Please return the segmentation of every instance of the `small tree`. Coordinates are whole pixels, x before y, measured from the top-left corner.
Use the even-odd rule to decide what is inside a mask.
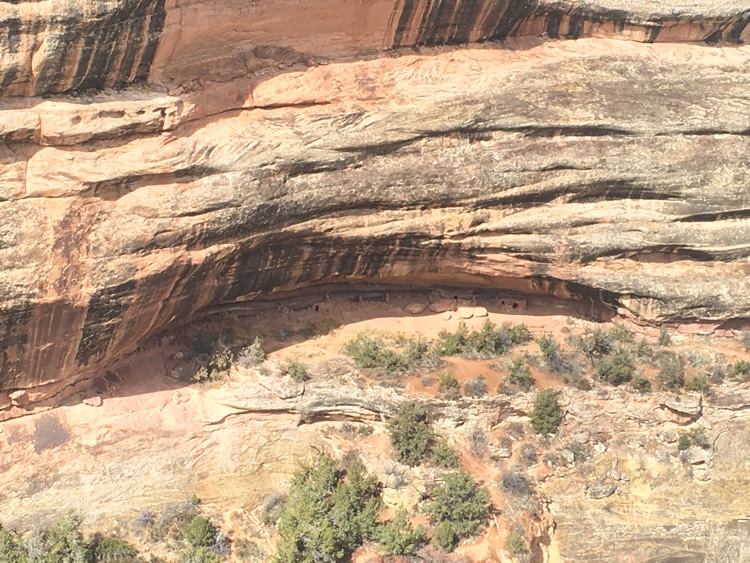
[[[471,397],[480,397],[486,395],[487,391],[487,385],[486,380],[484,376],[479,375],[472,379],[466,382],[464,386],[465,394]]]
[[[600,358],[611,353],[613,349],[612,343],[608,336],[600,327],[594,330],[587,330],[583,335],[579,337],[578,346],[580,350],[590,361],[593,367],[595,358]]]
[[[217,531],[208,518],[201,516],[195,516],[192,520],[184,532],[185,540],[194,547],[209,547],[215,543]]]
[[[385,523],[380,526],[377,536],[383,551],[388,554],[397,555],[413,555],[426,540],[426,535],[424,527],[420,525],[414,530],[411,524],[408,520],[406,511],[402,506],[397,512],[393,520]]]
[[[685,385],[684,368],[679,358],[673,354],[668,354],[661,359],[657,379],[663,388],[672,391],[677,391]]]
[[[562,420],[563,416],[559,403],[557,393],[550,389],[545,389],[537,394],[530,416],[532,426],[538,434],[555,434]]]
[[[296,383],[302,383],[309,380],[310,376],[306,366],[301,362],[294,360],[289,360],[284,364],[283,369],[286,375],[289,375]]]
[[[632,379],[631,384],[634,390],[638,392],[643,394],[651,392],[651,381],[643,376],[637,376]]]
[[[459,457],[457,451],[443,441],[438,441],[432,449],[430,461],[435,465],[442,468],[454,468],[458,466]]]
[[[530,391],[535,383],[528,368],[524,362],[525,356],[519,356],[511,360],[509,367],[509,376],[508,381],[512,384],[516,385],[525,391]]]
[[[672,341],[670,336],[665,325],[661,325],[660,329],[658,341],[659,346],[666,347],[671,345]]]
[[[436,522],[450,524],[456,535],[461,538],[470,536],[476,533],[486,524],[490,499],[489,494],[483,488],[479,487],[471,475],[462,471],[446,474],[442,485],[436,488],[433,492],[434,502],[428,507]]]
[[[635,367],[632,357],[629,352],[623,349],[618,349],[612,357],[600,363],[597,370],[598,377],[602,380],[617,386],[628,382],[632,380],[635,371]]]
[[[511,554],[517,555],[523,553],[527,551],[527,547],[522,535],[517,532],[513,532],[508,535],[506,542],[506,545]]]
[[[438,391],[446,400],[455,400],[461,397],[460,389],[460,385],[454,376],[447,370],[440,373]]]
[[[536,339],[536,341],[539,346],[547,366],[551,372],[558,373],[562,371],[564,362],[557,343],[553,336],[549,335],[544,335]]]
[[[408,402],[402,405],[397,416],[387,421],[387,428],[393,448],[396,452],[398,461],[411,466],[420,465],[432,446],[433,434],[426,420],[426,413],[420,406],[413,402]]]
[[[452,551],[455,547],[458,541],[457,535],[451,524],[447,521],[443,521],[437,526],[432,539],[434,544],[439,548],[445,551]]]

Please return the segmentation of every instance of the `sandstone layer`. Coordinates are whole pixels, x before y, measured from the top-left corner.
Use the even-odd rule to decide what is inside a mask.
[[[748,161],[750,153],[750,48],[746,47],[750,11],[743,2],[565,2],[271,1],[98,1],[0,3],[5,55],[0,63],[0,327],[0,407],[28,407],[70,392],[78,382],[95,377],[150,336],[193,319],[212,306],[326,282],[461,284],[588,299],[645,322],[689,321],[719,324],[748,318]]]

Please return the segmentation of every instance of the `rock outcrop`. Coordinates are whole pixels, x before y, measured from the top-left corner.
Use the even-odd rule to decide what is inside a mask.
[[[383,0],[360,3],[333,0],[287,1],[74,0],[1,4],[3,55],[0,72],[0,407],[10,406],[9,393],[22,389],[27,407],[64,395],[154,334],[192,319],[211,306],[325,282],[454,283],[580,298],[604,303],[614,311],[648,321],[692,321],[718,324],[748,317],[748,156],[750,152],[750,49],[742,44],[750,35],[750,11],[743,2],[550,2],[546,0],[434,2]]]

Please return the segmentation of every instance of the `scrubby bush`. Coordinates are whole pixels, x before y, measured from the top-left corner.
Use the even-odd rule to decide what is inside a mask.
[[[670,346],[672,342],[671,338],[667,330],[666,326],[662,325],[660,329],[658,341],[659,346],[664,347]]]
[[[561,354],[558,344],[552,335],[544,335],[536,339],[536,341],[540,348],[542,355],[549,370],[554,373],[561,373],[564,369],[564,360]]]
[[[611,357],[600,362],[597,369],[597,374],[599,379],[616,386],[626,383],[632,380],[635,371],[635,367],[632,357],[629,352],[623,349],[618,349]]]
[[[584,334],[579,337],[577,345],[582,354],[588,358],[593,366],[595,358],[600,358],[609,354],[613,351],[614,347],[612,342],[606,333],[599,327],[594,330],[587,330]]]
[[[451,524],[446,521],[442,521],[437,527],[433,535],[432,540],[436,547],[444,551],[453,551],[457,545],[458,539],[457,535]]]
[[[508,535],[506,542],[506,545],[510,553],[515,555],[527,552],[527,547],[522,535],[517,532],[513,532]]]
[[[125,541],[119,538],[111,537],[107,537],[97,534],[93,536],[90,542],[91,559],[96,562],[135,561],[138,554],[137,550]]]
[[[728,372],[727,374],[729,378],[743,381],[750,376],[750,362],[743,360],[739,360],[729,365]]]
[[[344,352],[348,355],[353,358],[357,366],[361,368],[379,368],[390,374],[406,370],[408,366],[408,360],[394,350],[388,347],[382,338],[364,333],[360,333],[352,340],[345,345]]]
[[[267,357],[263,347],[262,339],[259,337],[255,337],[253,341],[239,352],[238,357],[238,363],[242,368],[248,368],[263,363]]]
[[[490,497],[486,490],[478,486],[476,482],[471,475],[465,472],[446,473],[442,486],[436,488],[432,494],[434,501],[429,505],[429,510],[439,527],[445,523],[449,524],[458,538],[464,538],[475,534],[486,524],[490,502]]]
[[[695,374],[691,379],[687,381],[685,386],[688,391],[693,391],[702,393],[707,394],[710,390],[708,376],[701,374]]]
[[[436,346],[441,355],[450,356],[461,354],[464,350],[469,333],[465,321],[460,321],[455,332],[441,331],[438,335]]]
[[[472,379],[467,381],[464,385],[464,390],[466,395],[472,397],[480,397],[486,395],[487,391],[487,385],[486,380],[484,376],[479,375]]]
[[[577,377],[572,380],[571,385],[575,388],[581,391],[591,391],[593,388],[591,383],[588,378],[582,377]]]
[[[673,391],[677,391],[685,385],[684,369],[681,361],[675,354],[667,354],[660,360],[657,378],[662,388]]]
[[[426,414],[422,407],[413,402],[409,402],[402,405],[397,416],[387,421],[387,430],[398,461],[407,465],[413,466],[420,465],[431,448],[433,439],[433,434],[426,420]]]
[[[532,486],[527,476],[519,471],[510,471],[508,472],[504,472],[501,477],[501,486],[506,491],[517,496],[526,497],[532,495]]]
[[[525,364],[525,356],[519,356],[512,359],[508,367],[509,373],[508,382],[519,387],[520,388],[525,391],[530,391],[535,383],[528,368]]]
[[[460,385],[452,373],[446,370],[440,373],[438,391],[446,400],[455,400],[461,397],[460,389]]]
[[[415,530],[408,520],[407,513],[404,508],[400,508],[396,513],[394,519],[381,525],[378,530],[377,537],[383,551],[388,554],[397,555],[413,555],[426,540],[426,534],[423,526],[418,526]]]
[[[221,563],[221,557],[215,553],[210,548],[203,546],[186,545],[182,550],[180,554],[180,563]]]
[[[563,416],[559,403],[557,393],[550,389],[545,389],[537,394],[530,416],[532,426],[538,434],[555,434],[562,420]]]
[[[651,390],[651,381],[643,376],[637,376],[632,379],[630,383],[634,390],[640,393],[649,393]]]
[[[521,459],[523,460],[527,467],[529,467],[537,463],[537,452],[536,448],[533,444],[527,443],[522,446],[521,453]]]
[[[685,434],[681,434],[679,437],[678,442],[678,450],[683,451],[689,448],[690,446],[690,440],[689,436]]]
[[[209,519],[203,516],[197,516],[192,519],[190,523],[184,531],[184,537],[187,542],[193,546],[198,547],[202,546],[209,547],[215,543],[217,531]]]
[[[636,347],[635,355],[638,361],[644,362],[651,361],[653,357],[654,353],[652,348],[644,336],[638,343]]]
[[[510,341],[513,346],[519,345],[533,340],[533,335],[527,326],[523,323],[515,325],[509,322],[507,322],[502,325],[502,329],[509,337]]]
[[[438,441],[432,449],[430,460],[436,466],[443,468],[454,468],[458,466],[459,457],[456,450],[443,441]]]
[[[295,360],[288,360],[283,367],[283,372],[292,378],[296,383],[302,383],[309,380],[310,378],[307,368],[303,363]]]
[[[280,509],[277,530],[280,537],[274,559],[275,563],[315,563],[321,561],[346,561],[353,551],[366,540],[376,539],[378,527],[376,518],[381,507],[382,486],[374,476],[369,475],[360,462],[354,462],[345,473],[337,471],[335,459],[325,455],[320,457],[315,465],[304,467],[298,472],[286,500]]]
[[[632,331],[626,326],[623,324],[615,323],[608,333],[609,338],[619,343],[624,344],[632,343],[634,339]]]

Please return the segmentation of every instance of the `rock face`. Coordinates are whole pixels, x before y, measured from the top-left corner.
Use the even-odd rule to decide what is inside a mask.
[[[587,299],[646,321],[723,322],[747,317],[750,310],[747,231],[750,140],[750,47],[750,10],[743,1],[662,2],[605,0],[584,5],[543,0],[453,2],[308,0],[304,1],[72,0],[1,4],[0,96],[0,396],[26,389],[30,406],[58,399],[154,334],[188,321],[214,305],[326,282],[457,283]]]

